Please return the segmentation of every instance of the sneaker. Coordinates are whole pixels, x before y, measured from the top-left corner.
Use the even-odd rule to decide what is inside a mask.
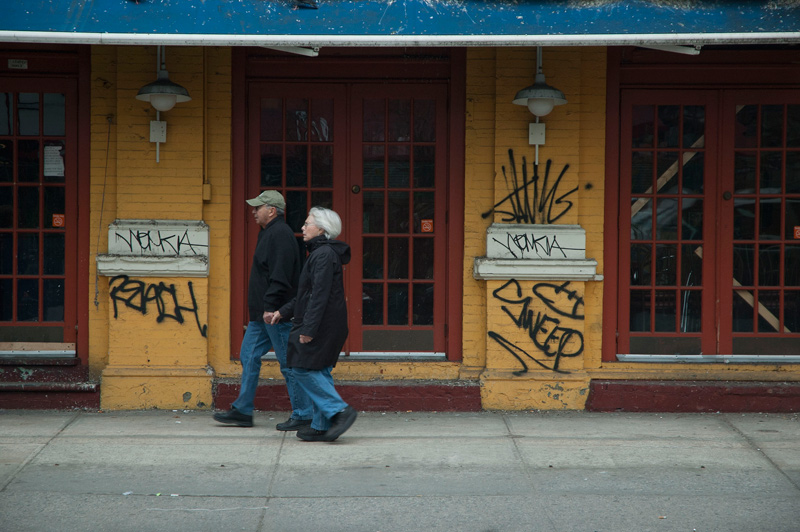
[[[291,417],[287,421],[280,423],[276,424],[276,430],[281,431],[295,431],[303,427],[309,426],[311,423],[311,419],[298,419]]]
[[[228,412],[218,412],[213,415],[215,421],[225,424],[236,425],[242,427],[253,427],[252,416],[243,414],[236,409],[232,407]]]
[[[301,428],[297,431],[297,437],[302,440],[307,441],[328,441],[325,439],[326,431],[317,430],[309,426]]]
[[[357,416],[357,411],[350,406],[347,406],[346,408],[335,415],[331,419],[332,424],[328,431],[325,434],[325,441],[334,441],[351,427]]]

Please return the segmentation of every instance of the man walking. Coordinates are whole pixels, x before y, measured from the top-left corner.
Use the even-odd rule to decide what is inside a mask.
[[[286,422],[277,424],[276,430],[291,431],[310,425],[312,416],[312,404],[300,387],[296,385],[291,369],[286,364],[286,352],[291,323],[271,324],[273,313],[296,295],[300,269],[300,258],[299,247],[291,229],[284,220],[285,200],[278,191],[268,190],[246,202],[251,206],[254,219],[261,229],[253,258],[248,287],[248,299],[249,321],[240,349],[240,358],[242,369],[240,393],[229,411],[215,413],[213,417],[217,422],[245,427],[253,426],[252,415],[261,366],[261,358],[272,346],[274,350],[286,383],[292,407],[292,414]]]

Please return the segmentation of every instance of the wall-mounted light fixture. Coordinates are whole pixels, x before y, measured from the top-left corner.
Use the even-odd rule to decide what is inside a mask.
[[[137,94],[136,99],[149,102],[157,111],[156,120],[150,122],[150,141],[156,143],[156,162],[160,161],[159,144],[166,141],[166,122],[160,121],[160,111],[170,111],[178,103],[189,102],[191,98],[187,90],[180,85],[169,80],[168,73],[165,67],[165,47],[158,45],[157,50],[157,80],[142,87]]]
[[[531,113],[536,116],[536,122],[529,124],[529,143],[536,146],[535,164],[538,164],[538,147],[545,144],[545,125],[539,123],[539,118],[550,113],[556,105],[562,105],[567,103],[563,92],[545,83],[545,77],[542,71],[542,47],[537,45],[537,69],[534,84],[519,91],[513,100],[513,104],[526,106]]]

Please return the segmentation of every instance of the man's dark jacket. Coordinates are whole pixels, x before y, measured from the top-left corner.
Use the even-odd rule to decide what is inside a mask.
[[[336,240],[329,240],[323,235],[310,240],[306,244],[310,253],[301,272],[297,293],[297,297],[279,310],[282,317],[292,319],[293,326],[290,333],[287,354],[287,366],[315,370],[319,370],[336,365],[339,355],[348,335],[347,311],[343,283],[343,264],[349,263],[351,256],[349,244]],[[312,341],[303,345],[299,342],[299,335],[312,336]]]
[[[273,312],[295,297],[299,278],[300,268],[300,250],[294,234],[283,218],[279,216],[267,224],[259,233],[251,269],[248,290],[249,321],[262,321],[264,311]]]

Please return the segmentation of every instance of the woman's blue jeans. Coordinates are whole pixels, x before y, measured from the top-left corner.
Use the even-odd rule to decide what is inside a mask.
[[[232,406],[242,413],[248,415],[252,415],[262,362],[261,357],[272,348],[275,352],[281,371],[285,380],[292,407],[292,417],[298,419],[311,419],[313,414],[311,400],[296,383],[293,373],[293,369],[286,366],[288,338],[292,323],[279,323],[275,325],[269,325],[263,322],[251,321],[248,325],[241,345],[240,356],[242,371],[240,392],[238,397]]]
[[[311,428],[319,430],[326,431],[330,428],[331,424],[330,418],[343,410],[348,406],[339,395],[334,386],[334,382],[331,374],[332,366],[321,370],[311,370],[299,368],[291,368],[296,383],[301,387],[305,395],[311,400],[313,407],[313,414]]]

